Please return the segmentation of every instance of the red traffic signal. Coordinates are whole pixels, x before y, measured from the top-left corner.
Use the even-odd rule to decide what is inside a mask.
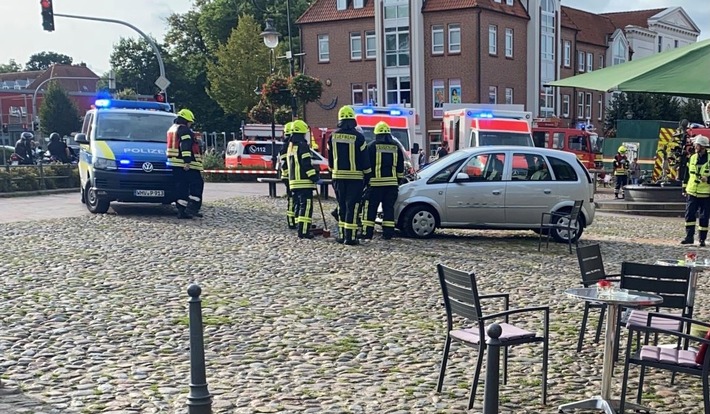
[[[154,99],[156,102],[165,103],[167,102],[167,97],[165,92],[161,92],[154,95]]]
[[[53,7],[52,0],[41,0],[40,2],[42,10],[41,13],[43,21],[43,29],[46,31],[54,31],[54,20]]]

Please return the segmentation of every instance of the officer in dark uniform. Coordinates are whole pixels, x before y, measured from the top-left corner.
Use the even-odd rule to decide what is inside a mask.
[[[319,175],[312,165],[309,145],[305,137],[309,130],[307,124],[301,120],[293,121],[291,129],[291,137],[287,155],[287,160],[289,176],[289,186],[294,198],[295,214],[295,221],[298,228],[298,238],[312,239],[314,236],[311,231],[311,227],[313,210],[313,192],[316,188],[316,182],[320,179]]]
[[[292,131],[292,122],[289,122],[284,125],[284,138],[283,143],[279,152],[280,166],[280,177],[286,188],[287,206],[287,210],[286,214],[288,227],[290,229],[296,229],[294,206],[294,200],[293,195],[289,187],[289,174],[287,158],[290,139]]]
[[[398,194],[399,184],[404,181],[404,155],[400,147],[392,140],[391,130],[388,124],[380,121],[374,128],[375,140],[368,145],[368,152],[373,171],[373,175],[367,188],[363,211],[363,239],[372,239],[378,206],[382,203],[383,215],[382,227],[383,231],[383,239],[388,240],[394,236],[394,207]]]
[[[190,219],[194,216],[201,217],[199,210],[201,205],[204,183],[201,174],[203,168],[199,142],[190,128],[195,119],[193,113],[188,109],[182,109],[177,113],[177,117],[167,133],[167,163],[172,169],[177,199],[176,204],[179,219]]]
[[[362,198],[363,188],[367,185],[371,175],[370,161],[366,151],[367,145],[364,136],[355,129],[357,125],[353,108],[349,106],[343,106],[338,112],[338,129],[334,131],[328,141],[328,157],[338,204],[338,235],[335,241],[349,245],[355,245],[359,244],[356,238],[357,228],[357,212]]]
[[[20,157],[19,164],[22,165],[32,165],[35,163],[34,156],[34,150],[32,147],[32,143],[34,139],[34,135],[30,132],[22,132],[20,139],[16,142],[15,149],[15,154]]]

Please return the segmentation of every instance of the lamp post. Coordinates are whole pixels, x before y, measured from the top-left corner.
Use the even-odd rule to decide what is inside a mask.
[[[270,50],[270,73],[273,75],[275,68],[274,50],[278,44],[280,35],[273,25],[273,19],[267,18],[265,24],[265,30],[260,35],[263,39],[264,43]],[[272,168],[276,169],[275,133],[275,113],[273,103],[270,101],[270,106],[272,118],[271,121],[272,145],[271,150]]]

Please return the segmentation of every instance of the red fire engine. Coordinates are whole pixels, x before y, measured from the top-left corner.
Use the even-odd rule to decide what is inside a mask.
[[[594,131],[594,127],[590,125],[585,125],[583,129],[566,128],[560,119],[540,118],[534,120],[532,132],[534,144],[538,147],[556,149],[576,154],[578,159],[589,169],[602,169],[603,165],[602,161],[603,137],[600,138]]]

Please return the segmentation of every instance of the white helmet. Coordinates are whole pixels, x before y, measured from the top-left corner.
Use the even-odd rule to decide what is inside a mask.
[[[705,147],[710,147],[710,140],[706,137],[702,135],[697,135],[694,139],[694,144],[699,145]]]

